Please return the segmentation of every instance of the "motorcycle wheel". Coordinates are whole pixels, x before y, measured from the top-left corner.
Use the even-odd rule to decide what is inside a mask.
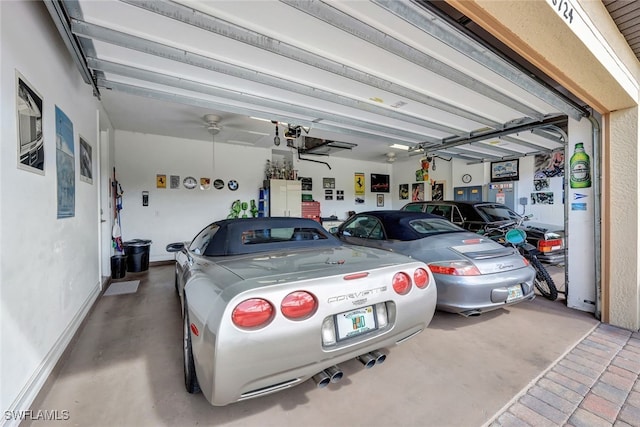
[[[530,261],[536,272],[536,275],[534,279],[534,284],[543,297],[552,301],[556,300],[558,296],[558,292],[555,284],[553,280],[545,268],[535,255],[530,258]]]

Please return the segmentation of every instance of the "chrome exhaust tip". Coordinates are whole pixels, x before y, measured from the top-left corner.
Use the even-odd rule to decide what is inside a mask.
[[[364,365],[366,369],[368,369],[372,367],[376,364],[376,358],[369,353],[368,353],[357,357],[358,360]]]
[[[387,356],[385,354],[378,350],[376,350],[369,353],[371,355],[375,358],[376,364],[381,364],[385,361]]]
[[[480,316],[482,312],[478,310],[468,310],[470,311],[460,312],[459,314],[465,317],[475,317]]]
[[[343,375],[343,371],[341,371],[341,369],[336,366],[334,366],[327,368],[324,372],[329,376],[330,380],[330,382],[335,383],[336,383],[342,379]]]
[[[324,371],[318,373],[312,377],[313,380],[316,384],[318,388],[323,388],[327,386],[331,381],[331,377]]]

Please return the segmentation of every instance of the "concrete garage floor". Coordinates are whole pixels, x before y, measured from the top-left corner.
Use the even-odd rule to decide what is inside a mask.
[[[591,314],[568,309],[562,299],[552,302],[541,298],[472,318],[437,312],[428,330],[399,346],[389,348],[387,362],[367,370],[355,360],[342,364],[345,376],[341,382],[318,390],[312,380],[286,391],[224,407],[211,407],[202,395],[188,395],[183,386],[180,303],[174,292],[174,265],[152,266],[148,272],[128,274],[124,280],[141,280],[137,293],[100,297],[65,357],[32,406],[32,410],[69,410],[69,421],[51,421],[51,425],[108,426],[176,426],[199,425],[232,426],[366,426],[394,425],[413,426],[480,426],[489,421],[535,379],[596,327],[599,323]],[[38,421],[32,425],[43,426],[49,422]],[[553,275],[563,281],[557,271]]]

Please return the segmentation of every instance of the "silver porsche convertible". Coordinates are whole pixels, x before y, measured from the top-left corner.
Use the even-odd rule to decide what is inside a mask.
[[[221,406],[275,392],[298,385],[311,378],[321,387],[341,379],[344,374],[338,364],[356,358],[367,368],[386,360],[385,348],[403,342],[425,329],[433,318],[437,297],[434,277],[423,262],[382,250],[346,245],[330,234],[316,221],[299,218],[246,218],[221,220],[208,225],[189,243],[175,243],[167,246],[168,252],[176,252],[176,289],[182,302],[184,323],[184,370],[186,390],[192,393],[201,391],[212,405]]]
[[[343,241],[347,243],[382,249],[404,254],[427,263],[435,278],[438,289],[438,309],[467,316],[472,316],[534,298],[534,283],[535,271],[516,249],[503,246],[487,238],[463,229],[439,216],[420,212],[400,211],[371,211],[359,213],[351,217],[333,232]]]

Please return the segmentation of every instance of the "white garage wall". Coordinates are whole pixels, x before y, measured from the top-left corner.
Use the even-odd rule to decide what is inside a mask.
[[[94,171],[97,164],[97,112],[100,107],[89,86],[83,82],[46,9],[42,2],[0,2],[1,38],[1,132],[0,181],[1,191],[0,222],[1,358],[1,376],[0,406],[3,411],[27,409],[99,292],[97,198],[96,176],[93,185],[79,181],[79,163],[78,134],[82,135],[92,146]],[[45,155],[45,174],[41,175],[17,168],[16,69],[43,96],[43,123]],[[76,170],[75,217],[57,220],[55,105],[62,109],[73,123],[75,146]],[[6,420],[1,421],[11,425],[16,420]]]
[[[122,131],[116,131],[116,175],[124,191],[121,218],[122,240],[151,239],[150,262],[174,259],[173,255],[166,252],[166,245],[172,242],[189,240],[199,231],[212,221],[226,218],[233,202],[237,199],[248,202],[254,198],[258,203],[259,191],[265,177],[266,162],[273,158],[272,150],[268,149],[184,139]],[[293,156],[293,167],[298,170],[298,175],[312,178],[313,190],[309,192],[315,200],[320,202],[322,216],[336,215],[340,219],[346,219],[347,211],[353,210],[357,211],[398,208],[397,183],[392,179],[391,184],[392,192],[385,195],[385,206],[381,208],[376,207],[376,194],[366,191],[364,204],[355,205],[354,172],[361,172],[365,174],[367,189],[370,183],[370,173],[391,174],[391,164],[342,159],[331,156],[302,156],[329,163],[331,170],[324,164],[300,160]],[[219,178],[227,182],[231,179],[238,180],[239,188],[236,192],[228,189],[186,190],[181,181],[187,176],[193,176],[199,181],[201,177]],[[333,200],[327,202],[322,184],[322,177],[335,178],[336,190],[344,190],[344,201],[337,201],[334,190]],[[156,174],[180,176],[180,189],[156,188]],[[142,191],[149,191],[149,207],[142,206]]]

